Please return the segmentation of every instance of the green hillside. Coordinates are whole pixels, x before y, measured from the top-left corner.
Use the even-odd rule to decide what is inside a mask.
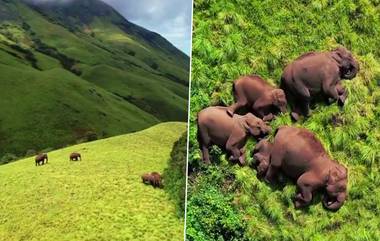
[[[125,19],[111,7],[99,0],[78,0],[63,4],[56,1],[40,3],[24,0],[0,0],[0,97],[0,160],[6,162],[43,149],[57,148],[87,140],[91,136],[97,138],[102,138],[141,130],[163,121],[185,121],[187,117],[188,79],[189,57],[184,54],[159,35],[136,25]]]
[[[195,0],[194,24],[191,109],[190,146],[189,162],[190,168],[187,214],[187,240],[207,241],[212,240],[292,240],[379,240],[380,234],[380,95],[380,8],[379,1],[361,0],[309,1],[224,1]],[[357,77],[351,81],[343,81],[349,92],[348,100],[342,110],[335,104],[328,106],[321,102],[314,107],[310,118],[297,122],[298,126],[306,127],[316,133],[332,156],[349,168],[349,196],[347,201],[338,212],[330,212],[323,208],[318,193],[314,198],[313,204],[305,209],[295,209],[292,199],[296,189],[295,184],[289,181],[283,186],[271,186],[257,179],[255,170],[247,166],[242,168],[228,163],[218,148],[214,148],[212,152],[213,165],[207,167],[202,164],[196,138],[196,113],[209,105],[228,105],[233,102],[231,82],[241,75],[255,73],[260,75],[274,84],[278,84],[284,67],[302,53],[313,50],[319,51],[332,49],[341,44],[349,49],[360,62],[361,70]],[[284,115],[271,123],[273,131],[282,124],[292,125],[289,115]],[[248,155],[255,145],[253,141],[247,144]]]
[[[140,175],[146,172],[157,171],[161,173],[168,167],[171,152],[174,144],[186,130],[186,123],[171,122],[157,125],[143,131],[70,147],[48,153],[49,157],[49,164],[37,168],[34,164],[34,158],[29,158],[5,165],[0,167],[0,240],[8,241],[15,240],[123,240],[181,240],[183,236],[184,219],[177,216],[176,200],[172,198],[172,190],[156,189],[141,182]],[[78,162],[69,162],[69,154],[74,151],[82,154],[83,161]],[[166,173],[168,180],[171,173]],[[169,169],[176,172],[175,168]]]

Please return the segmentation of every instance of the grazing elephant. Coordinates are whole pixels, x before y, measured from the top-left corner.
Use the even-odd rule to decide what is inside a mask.
[[[41,154],[40,154],[36,156],[35,160],[35,164],[36,166],[39,165],[37,166],[43,165],[48,163],[48,155],[45,153]]]
[[[257,143],[252,153],[253,157],[256,161],[255,165],[256,165],[257,170],[257,174],[261,177],[265,175],[270,163],[270,157],[273,145],[274,144],[270,143],[268,139],[263,139]]]
[[[208,107],[198,113],[198,140],[202,153],[203,161],[208,164],[210,163],[208,148],[212,145],[215,144],[224,149],[228,152],[230,162],[231,161],[236,162],[238,161],[240,165],[245,165],[245,144],[249,136],[253,136],[259,139],[270,133],[271,128],[264,123],[264,121],[250,113],[243,116],[235,114],[232,117],[227,114],[227,107]]]
[[[81,161],[81,154],[79,153],[73,152],[75,153],[71,153],[70,156],[70,161]]]
[[[231,117],[239,109],[243,107],[247,107],[251,109],[253,114],[261,118],[265,121],[269,121],[273,119],[275,115],[280,112],[285,113],[287,110],[287,102],[285,94],[283,90],[274,87],[269,84],[263,79],[259,76],[255,75],[248,76],[244,76],[234,81],[233,88],[236,103],[235,103],[228,107],[228,112]]]
[[[291,105],[292,109],[291,117],[297,121],[301,115],[305,116],[309,116],[309,105],[312,97],[321,95],[327,99],[331,98],[337,101],[339,105],[344,105],[347,95],[347,93],[341,83],[341,79],[353,79],[359,71],[359,63],[355,60],[350,51],[343,47],[340,47],[332,51],[322,52],[311,52],[304,54],[288,65],[286,67],[281,78],[281,88],[285,90],[286,95]]]
[[[162,186],[162,179],[161,175],[157,172],[150,172],[152,173],[148,173],[144,174],[141,176],[143,183],[151,185],[156,188],[157,187],[161,188]]]
[[[347,176],[348,172],[346,168],[335,160],[332,160],[326,152],[320,141],[316,138],[314,134],[306,129],[294,127],[284,126],[277,130],[271,152],[270,164],[264,179],[272,183],[280,170],[286,175],[293,179],[297,180],[298,193],[295,198],[295,205],[297,208],[311,204],[313,193],[319,189],[323,189],[325,192],[323,199],[323,203],[326,208],[332,210],[336,210],[340,208],[346,200],[347,194]]]

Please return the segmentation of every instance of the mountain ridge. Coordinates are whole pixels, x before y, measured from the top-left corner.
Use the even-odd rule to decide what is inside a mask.
[[[157,34],[130,22],[111,7],[101,1],[96,1],[97,5],[92,1],[83,0],[70,2],[79,6],[74,9],[69,5],[43,4],[37,4],[23,0],[0,0],[0,69],[2,69],[0,79],[0,96],[8,96],[7,105],[0,103],[0,134],[0,156],[8,156],[2,162],[8,162],[11,156],[22,157],[26,152],[41,151],[46,148],[53,149],[88,139],[87,134],[101,138],[137,131],[163,121],[184,121],[187,117],[187,106],[189,67],[189,58],[169,42]],[[58,88],[61,95],[54,95],[49,92]],[[84,9],[90,9],[85,14],[78,16]],[[71,15],[68,21],[63,21],[65,15]],[[33,110],[38,110],[38,115],[33,114]],[[72,100],[79,100],[83,103],[77,103]],[[38,108],[45,105],[45,109]],[[23,136],[23,132],[30,133]]]

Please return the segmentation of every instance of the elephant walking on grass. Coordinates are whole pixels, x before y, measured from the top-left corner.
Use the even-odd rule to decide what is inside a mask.
[[[81,161],[82,159],[81,158],[81,154],[79,153],[73,152],[75,153],[71,153],[69,159],[70,157],[70,161]]]
[[[43,165],[48,163],[48,155],[46,153],[42,153],[42,154],[37,155],[35,159],[35,165],[38,166]]]
[[[151,185],[156,188],[162,188],[163,186],[162,179],[161,175],[157,172],[150,172],[152,173],[148,173],[144,174],[141,176],[142,180],[143,183]]]

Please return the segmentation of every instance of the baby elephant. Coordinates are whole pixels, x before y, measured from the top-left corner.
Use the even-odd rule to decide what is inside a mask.
[[[329,157],[321,143],[314,134],[306,129],[286,126],[282,126],[277,130],[271,152],[270,164],[265,177],[267,181],[272,182],[280,170],[286,175],[293,179],[297,180],[297,184],[298,192],[295,198],[295,206],[298,207],[309,205],[312,201],[313,193],[319,189],[323,189],[325,192],[323,199],[323,203],[326,208],[332,210],[336,210],[340,208],[346,200],[347,194],[347,176],[348,172],[345,167]]]
[[[75,153],[71,153],[70,156],[70,161],[81,161],[81,154],[79,153],[73,152]]]
[[[163,186],[162,183],[162,179],[161,175],[157,172],[150,172],[152,173],[147,173],[141,176],[142,180],[143,183],[151,185],[155,188],[161,188]]]
[[[202,153],[203,161],[208,164],[210,163],[208,148],[214,144],[227,151],[230,161],[234,162],[238,161],[240,165],[245,165],[245,151],[244,147],[249,136],[255,137],[259,139],[267,135],[271,131],[270,127],[265,124],[264,121],[250,113],[243,116],[235,114],[232,117],[227,114],[227,107],[209,107],[199,112],[197,122],[198,120],[198,140]]]
[[[341,79],[353,79],[359,71],[359,63],[355,60],[350,51],[343,47],[340,47],[332,51],[320,52],[310,52],[302,55],[286,67],[281,78],[281,88],[285,90],[286,95],[291,105],[292,109],[291,117],[297,121],[301,115],[305,116],[309,116],[309,105],[312,98],[321,95],[327,100],[331,98],[338,102],[338,104],[343,105],[346,99],[347,93],[341,83]]]
[[[269,84],[263,79],[259,76],[256,75],[244,76],[234,81],[233,88],[236,103],[228,107],[228,112],[231,117],[238,109],[243,107],[247,107],[251,109],[254,114],[261,118],[265,121],[269,121],[273,119],[275,115],[280,112],[285,113],[287,110],[287,102],[285,94],[283,90],[274,87]]]
[[[46,153],[42,153],[42,154],[37,155],[35,159],[35,163],[36,167],[38,164],[38,166],[43,165],[48,163],[48,155]]]
[[[257,170],[257,173],[259,177],[263,177],[265,175],[270,163],[270,158],[273,145],[273,144],[268,141],[268,139],[263,139],[256,144],[254,149],[252,153],[253,157],[256,161],[255,165]]]

